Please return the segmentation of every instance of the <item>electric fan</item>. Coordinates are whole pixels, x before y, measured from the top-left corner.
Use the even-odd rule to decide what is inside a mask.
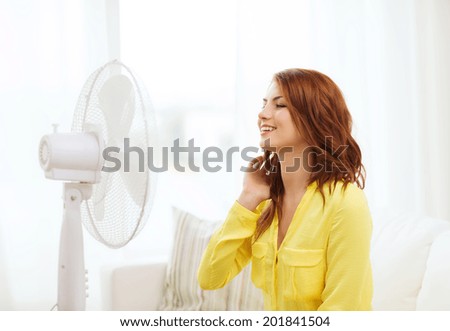
[[[57,304],[58,310],[84,310],[86,305],[86,286],[87,278],[85,272],[82,222],[90,235],[110,248],[119,248],[125,245],[141,231],[149,215],[155,190],[156,177],[145,165],[148,159],[149,147],[155,146],[155,130],[153,109],[143,85],[127,66],[116,60],[104,65],[91,74],[81,92],[74,114],[71,133],[55,133],[42,137],[39,147],[39,158],[41,167],[45,170],[46,178],[64,181],[64,213],[61,231],[58,270],[58,293]]]

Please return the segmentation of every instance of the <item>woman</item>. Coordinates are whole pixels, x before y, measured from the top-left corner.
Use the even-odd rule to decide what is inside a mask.
[[[198,272],[199,285],[204,289],[215,289],[223,287],[252,260],[252,282],[263,291],[265,310],[370,310],[372,297],[372,276],[370,260],[370,246],[372,223],[368,205],[363,191],[365,179],[360,150],[351,133],[352,119],[340,90],[330,78],[316,71],[299,69],[290,69],[275,74],[258,117],[261,138],[260,145],[265,149],[265,153],[251,162],[245,175],[242,192],[232,207],[223,225],[213,235],[203,256]]]

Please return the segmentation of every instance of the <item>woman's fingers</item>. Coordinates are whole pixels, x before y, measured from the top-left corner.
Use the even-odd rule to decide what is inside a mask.
[[[262,154],[261,156],[255,157],[250,163],[251,168],[255,169],[256,171],[257,169],[259,170],[263,168],[265,161],[264,162],[264,157]]]
[[[250,173],[261,170],[264,166],[266,162],[265,158],[264,160],[264,155],[260,155],[252,159],[248,164],[249,165],[240,169],[245,172],[250,172]]]

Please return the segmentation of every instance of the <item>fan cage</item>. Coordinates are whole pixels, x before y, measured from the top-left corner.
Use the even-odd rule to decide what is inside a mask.
[[[101,67],[91,74],[82,88],[75,111],[72,124],[72,132],[83,132],[95,130],[105,142],[105,148],[117,147],[123,152],[125,138],[129,139],[130,146],[140,148],[144,156],[143,161],[144,165],[143,169],[138,169],[136,159],[130,159],[130,171],[126,173],[122,162],[120,169],[114,172],[101,171],[101,181],[93,186],[92,196],[81,204],[81,217],[86,230],[97,240],[110,248],[120,248],[136,237],[143,228],[149,216],[155,191],[156,175],[145,166],[148,159],[149,147],[156,147],[156,133],[154,113],[153,108],[144,85],[130,69],[118,60],[114,60]],[[128,106],[123,112],[119,123],[108,121],[108,114],[102,110],[99,100],[99,94],[106,81],[116,75],[125,75],[132,84],[132,89],[134,97],[134,107]]]

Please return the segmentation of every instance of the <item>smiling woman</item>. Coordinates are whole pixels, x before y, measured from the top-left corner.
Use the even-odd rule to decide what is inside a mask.
[[[364,175],[360,149],[351,134],[352,120],[339,87],[328,77],[314,70],[290,69],[275,74],[264,99],[263,108],[258,116],[258,123],[261,133],[260,145],[266,150],[264,154],[251,161],[248,169],[254,169],[246,174],[241,194],[232,207],[225,221],[212,237],[205,251],[198,272],[199,285],[205,289],[220,289],[232,279],[251,261],[253,283],[263,291],[266,310],[370,310],[373,290],[370,251],[372,220],[364,193]],[[346,147],[337,158],[332,147],[326,143],[329,137]],[[292,168],[295,159],[303,162],[300,167]],[[269,172],[262,168],[262,164],[269,165]]]

